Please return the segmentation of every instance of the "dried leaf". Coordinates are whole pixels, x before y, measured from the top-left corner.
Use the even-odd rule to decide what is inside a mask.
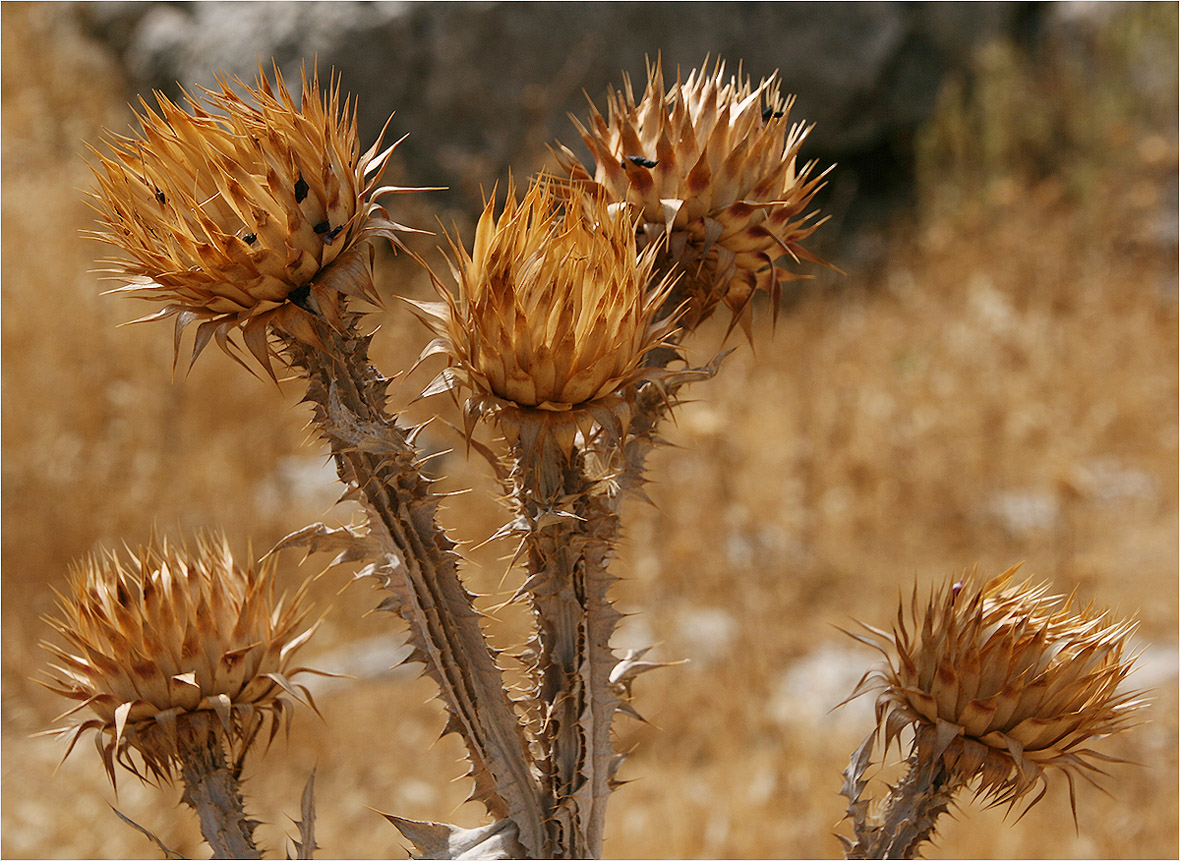
[[[483,827],[472,829],[465,829],[449,824],[405,819],[388,814],[381,814],[414,844],[418,854],[411,856],[415,859],[447,859],[451,861],[495,861],[524,857],[524,850],[518,842],[516,825],[509,820],[503,819]]]
[[[315,805],[314,792],[315,770],[313,769],[304,788],[301,801],[301,819],[296,823],[300,839],[295,842],[296,858],[305,861],[314,857],[314,852],[318,847],[315,841],[314,831],[315,821]]]
[[[124,822],[132,827],[144,835],[156,845],[163,852],[165,859],[183,859],[183,861],[188,861],[187,857],[171,849],[162,842],[154,833],[142,826],[132,820],[112,805],[111,810]]]

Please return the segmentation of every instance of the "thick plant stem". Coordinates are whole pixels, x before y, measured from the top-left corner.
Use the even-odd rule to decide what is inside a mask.
[[[619,617],[607,597],[614,576],[607,569],[618,534],[618,519],[586,473],[578,450],[563,451],[543,434],[535,446],[516,444],[512,488],[519,519],[525,525],[524,548],[527,570],[526,586],[537,624],[532,670],[537,713],[535,730],[542,752],[540,761],[548,816],[548,858],[594,858],[601,857],[607,800],[612,788],[615,757],[612,748],[611,723],[621,701],[609,679],[617,662],[608,644]]]
[[[878,823],[871,826],[863,820],[854,819],[856,840],[847,850],[846,857],[850,859],[910,859],[916,857],[922,844],[932,839],[938,819],[947,809],[956,793],[965,783],[961,776],[948,770],[940,758],[933,762],[921,761],[915,752],[910,758],[907,772],[900,782],[892,788],[885,810]]]
[[[398,613],[409,625],[413,656],[439,685],[441,698],[450,715],[446,732],[458,731],[467,748],[477,797],[496,819],[510,818],[516,825],[522,853],[543,858],[544,828],[536,774],[529,757],[523,730],[481,626],[481,618],[459,576],[454,546],[436,522],[435,513],[439,500],[418,468],[418,455],[407,433],[385,411],[385,390],[389,382],[370,365],[367,354],[369,338],[357,335],[355,315],[345,315],[339,329],[316,320],[317,347],[290,337],[284,342],[288,362],[305,376],[308,386],[306,400],[314,404],[314,421],[335,457],[339,477],[368,512],[370,536],[379,548],[380,561],[371,572],[391,595],[381,607]]]
[[[591,748],[585,769],[588,775],[589,813],[585,817],[587,857],[598,858],[602,855],[608,797],[615,787],[615,774],[623,757],[613,751],[612,728],[615,714],[622,701],[611,678],[618,662],[609,644],[621,615],[609,600],[608,591],[617,578],[608,569],[619,535],[618,511],[604,505],[602,495],[592,495],[586,499],[579,514],[587,525],[584,533],[588,539],[583,549],[582,574],[586,611],[586,660],[582,668],[589,692],[589,701],[584,712],[583,723]]]
[[[183,751],[181,773],[184,786],[183,801],[198,813],[202,835],[213,851],[213,858],[240,859],[259,859],[263,857],[254,842],[253,833],[255,822],[246,815],[238,778],[227,762],[219,742],[210,739],[209,743],[190,746]]]
[[[602,853],[607,804],[622,757],[614,752],[611,732],[615,714],[630,694],[630,675],[611,681],[619,663],[609,645],[620,616],[609,600],[609,588],[616,579],[608,569],[620,533],[621,490],[642,493],[647,455],[659,444],[658,428],[675,404],[679,388],[690,382],[711,378],[718,370],[721,357],[707,367],[686,370],[640,386],[629,398],[629,422],[626,434],[598,433],[586,449],[561,450],[550,436],[525,434],[515,443],[511,494],[518,507],[518,522],[523,524],[527,585],[538,628],[532,651],[536,734],[543,752],[540,762],[548,823],[548,856],[558,858],[599,858]],[[595,480],[590,473],[598,473],[610,480]],[[670,352],[664,363],[676,358]]]

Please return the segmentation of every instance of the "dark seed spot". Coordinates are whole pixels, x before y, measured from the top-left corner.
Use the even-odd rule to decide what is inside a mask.
[[[294,188],[296,202],[300,203],[305,200],[309,192],[309,187],[300,174]]]
[[[254,244],[257,238],[256,234],[252,233],[247,233],[242,236],[243,241],[250,245]]]
[[[287,299],[295,305],[311,313],[314,313],[308,303],[311,291],[311,284],[306,284],[293,290],[287,295]]]
[[[764,122],[768,121],[773,118],[776,119],[784,116],[784,112],[780,110],[776,110],[771,107],[765,107],[762,113],[762,118]]]
[[[632,164],[650,169],[654,167],[658,164],[658,161],[649,159],[639,156],[627,156],[625,161],[630,161]],[[627,167],[624,163],[623,168]]]
[[[334,239],[338,236],[343,229],[344,225],[340,225],[328,232],[323,237],[323,241],[327,244],[331,244]]]
[[[319,223],[313,227],[314,232],[321,235],[327,233],[330,228],[330,223],[326,220]]]
[[[162,205],[166,204],[167,200],[165,195],[163,191],[157,188],[154,195],[157,201]]]

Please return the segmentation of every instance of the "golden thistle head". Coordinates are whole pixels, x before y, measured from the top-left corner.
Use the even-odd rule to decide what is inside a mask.
[[[82,734],[92,730],[110,780],[115,781],[115,762],[142,777],[170,778],[185,752],[214,745],[240,760],[264,724],[270,723],[272,737],[293,699],[311,702],[306,690],[289,679],[306,668],[290,668],[293,655],[311,637],[315,626],[304,627],[308,612],[303,605],[303,588],[290,600],[275,596],[274,565],[240,566],[233,560],[224,537],[201,536],[195,550],[155,541],[126,561],[114,553],[89,558],[74,569],[67,596],[59,596],[58,617],[47,620],[66,641],[66,647],[45,643],[56,661],[46,672],[45,687],[79,703],[61,718],[75,718],[73,724],[52,732],[70,738],[67,755]],[[137,750],[145,770],[140,769],[129,754]]]
[[[1073,600],[1047,594],[1048,584],[1013,583],[1014,567],[982,585],[974,576],[934,592],[924,610],[919,608],[915,589],[908,624],[902,609],[892,634],[865,626],[872,636],[857,638],[883,652],[889,663],[865,676],[858,691],[879,690],[876,706],[878,727],[888,745],[906,726],[914,726],[917,760],[929,764],[941,760],[948,773],[966,783],[978,777],[977,794],[995,804],[1016,805],[1039,785],[1041,790],[1030,806],[1045,794],[1045,769],[1058,768],[1069,777],[1072,805],[1074,775],[1089,779],[1096,760],[1111,760],[1089,747],[1091,742],[1129,727],[1133,713],[1142,706],[1138,692],[1118,691],[1134,662],[1127,645],[1136,624],[1111,620],[1108,611],[1073,607]]]
[[[318,77],[302,77],[302,96],[297,106],[276,67],[273,88],[261,70],[256,88],[221,79],[221,91],[205,90],[203,99],[186,96],[186,109],[157,92],[158,111],[141,99],[139,136],[109,136],[109,156],[95,151],[98,188],[91,196],[103,228],[91,235],[119,248],[126,256],[108,261],[108,275],[124,284],[114,290],[165,304],[159,312],[143,319],[176,317],[176,351],[183,328],[198,323],[193,361],[213,337],[229,353],[228,335],[238,327],[248,350],[270,372],[268,333],[272,326],[315,344],[312,320],[316,315],[338,324],[340,293],[376,301],[369,270],[371,250],[366,241],[382,235],[399,247],[395,225],[373,199],[394,188],[376,188],[391,149],[360,151],[355,104],[346,98],[342,107],[338,80],[322,92]]]
[[[494,406],[519,418],[529,416],[554,424],[615,408],[621,391],[652,373],[644,367],[644,356],[665,342],[673,324],[672,316],[655,321],[669,291],[668,281],[649,285],[655,249],[637,256],[635,233],[628,220],[616,216],[603,198],[577,188],[570,190],[551,177],[537,177],[519,202],[510,191],[498,219],[494,211],[494,195],[480,217],[471,255],[452,241],[450,267],[459,290],[457,296],[440,287],[445,302],[418,306],[425,322],[440,336],[426,352],[445,352],[451,364],[432,390],[462,386],[473,392],[476,407]]]
[[[777,305],[782,281],[800,277],[775,264],[782,258],[822,262],[801,245],[817,227],[815,212],[805,213],[824,176],[809,178],[815,162],[799,165],[797,154],[811,128],[788,120],[793,98],[783,98],[775,75],[754,87],[746,77],[726,78],[720,60],[711,75],[705,66],[666,89],[660,63],[648,67],[647,90],[637,102],[629,78],[620,92],[610,91],[607,118],[591,105],[589,128],[574,120],[595,161],[593,176],[565,146],[558,157],[573,181],[598,188],[614,203],[633,210],[641,247],[667,238],[656,267],[681,273],[675,295],[688,301],[680,324],[685,331],[696,328],[722,301],[749,333],[749,303],[756,290],[768,293]]]

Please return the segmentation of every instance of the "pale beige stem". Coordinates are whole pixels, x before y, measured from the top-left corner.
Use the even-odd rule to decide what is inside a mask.
[[[227,762],[221,744],[209,738],[208,743],[194,744],[182,751],[181,776],[185,787],[182,801],[197,811],[202,835],[213,851],[213,858],[240,859],[259,859],[263,857],[254,842],[253,831],[256,823],[246,815],[238,778]]]
[[[369,338],[357,335],[355,315],[348,315],[340,332],[319,321],[316,327],[323,349],[289,338],[284,344],[288,360],[308,381],[307,400],[314,404],[314,421],[335,456],[338,475],[368,512],[370,530],[386,559],[375,575],[391,596],[382,606],[395,611],[409,624],[414,655],[440,687],[440,696],[450,715],[446,731],[458,732],[467,746],[476,796],[496,819],[509,818],[517,825],[522,848],[531,857],[543,857],[544,834],[537,778],[529,758],[522,725],[515,714],[500,671],[482,630],[479,613],[459,576],[454,545],[435,521],[439,500],[418,468],[419,456],[404,430],[385,411],[386,380],[370,365],[367,353]]]
[[[900,782],[892,788],[884,813],[879,822],[869,826],[862,817],[854,818],[856,840],[847,848],[846,857],[850,859],[911,859],[917,856],[922,844],[932,839],[938,819],[947,810],[955,793],[966,784],[958,773],[948,771],[941,759],[931,762],[920,760],[916,752],[909,759],[907,772]]]
[[[606,595],[615,578],[607,569],[618,534],[618,516],[596,492],[577,451],[563,452],[550,442],[535,450],[516,445],[512,488],[520,519],[528,526],[523,537],[527,572],[526,586],[537,625],[532,671],[537,714],[536,732],[543,753],[540,762],[545,788],[549,831],[548,858],[596,858],[601,856],[607,799],[611,791],[615,759],[611,739],[611,724],[620,701],[609,680],[616,662],[609,644],[619,617]]]

